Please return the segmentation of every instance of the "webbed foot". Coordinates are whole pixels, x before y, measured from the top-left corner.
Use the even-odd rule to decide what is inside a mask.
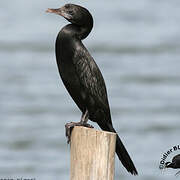
[[[66,124],[65,127],[66,135],[67,139],[67,143],[69,144],[71,137],[71,133],[74,127],[77,126],[83,126],[89,128],[95,128],[93,126],[87,123],[85,123],[82,121],[78,122],[71,122]]]

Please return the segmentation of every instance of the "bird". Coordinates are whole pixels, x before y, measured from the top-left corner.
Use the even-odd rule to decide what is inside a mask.
[[[95,122],[99,125],[102,130],[117,133],[112,125],[111,114],[107,95],[107,91],[104,79],[100,70],[93,58],[87,49],[82,42],[89,34],[93,27],[93,18],[90,12],[85,8],[79,5],[73,4],[66,4],[61,7],[56,9],[48,8],[45,12],[54,13],[63,17],[71,23],[64,26],[59,32],[57,36],[55,46],[56,60],[58,68],[59,73],[65,87],[76,104],[82,113],[80,122],[73,122],[65,124],[66,130],[66,136],[70,136],[70,129],[77,125],[89,127],[93,127],[86,122],[89,120]],[[122,163],[127,171],[133,175],[137,175],[138,173],[128,153],[119,136],[117,134],[116,143],[116,152],[119,159]]]
[[[172,162],[166,162],[165,164],[165,168],[179,169],[180,167],[180,154],[177,155],[172,158]],[[177,176],[180,174],[180,171],[179,171],[174,175]]]
[[[166,162],[165,164],[165,168],[171,168],[176,169],[180,168],[180,154],[177,155],[172,158],[172,162]]]

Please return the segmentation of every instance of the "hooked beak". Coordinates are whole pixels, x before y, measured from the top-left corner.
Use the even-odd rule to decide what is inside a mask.
[[[59,14],[59,9],[53,9],[49,8],[45,11],[48,13],[52,13]]]
[[[52,13],[57,14],[63,17],[68,20],[71,20],[72,19],[72,15],[68,14],[64,9],[64,7],[62,7],[58,9],[53,9],[49,8],[45,11],[48,13]]]

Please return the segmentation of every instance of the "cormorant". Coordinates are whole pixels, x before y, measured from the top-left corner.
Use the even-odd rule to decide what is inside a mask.
[[[178,169],[180,168],[180,154],[179,154],[175,156],[174,156],[172,160],[172,162],[166,162],[165,164],[165,168],[169,168]],[[180,171],[179,171],[174,175],[179,175]]]
[[[63,17],[71,23],[62,28],[57,36],[55,48],[56,53],[56,57],[58,69],[63,82],[67,90],[81,111],[82,113],[81,121],[77,123],[68,123],[65,127],[71,129],[75,125],[83,125],[88,127],[92,126],[87,124],[88,119],[95,122],[100,126],[102,130],[108,131],[116,133],[115,129],[113,128],[107,94],[105,83],[102,75],[97,65],[92,57],[84,45],[83,46],[82,40],[86,38],[92,30],[93,24],[93,20],[92,16],[89,11],[85,8],[78,5],[72,4],[67,4],[62,7],[57,9],[48,9],[47,12],[54,13]],[[117,134],[116,147],[116,152],[120,160],[129,173],[134,175],[138,174],[136,169],[128,153],[118,135]],[[66,134],[68,137],[70,134],[68,130],[67,129]]]
[[[175,156],[174,156],[172,160],[172,162],[166,162],[165,165],[166,168],[171,168],[176,169],[180,168],[180,154],[179,154]]]

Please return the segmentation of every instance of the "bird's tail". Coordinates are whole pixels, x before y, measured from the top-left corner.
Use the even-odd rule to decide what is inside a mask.
[[[127,170],[129,172],[133,175],[138,175],[138,173],[135,167],[133,162],[130,157],[128,153],[119,136],[117,134],[116,143],[116,152],[119,159],[122,163],[123,165]],[[101,128],[102,129],[106,131],[108,131],[116,133],[115,129],[114,129],[110,123],[102,124],[98,123],[98,124]]]

